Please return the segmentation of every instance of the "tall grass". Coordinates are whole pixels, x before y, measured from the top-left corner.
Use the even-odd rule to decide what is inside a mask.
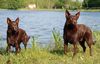
[[[79,51],[75,57],[74,58],[73,60],[72,57],[72,51],[70,51],[69,50],[68,55],[64,55],[63,50],[60,50],[63,48],[62,43],[63,45],[62,40],[62,38],[58,30],[57,32],[56,29],[53,29],[52,34],[53,34],[54,42],[55,47],[53,47],[57,49],[57,51],[50,51],[50,50],[48,51],[39,47],[37,44],[37,40],[34,36],[32,39],[32,48],[27,48],[27,50],[23,49],[21,51],[18,55],[15,55],[15,53],[12,53],[8,54],[3,52],[6,52],[5,49],[2,49],[3,51],[0,50],[2,53],[2,55],[0,52],[0,64],[100,64],[100,56],[99,58],[100,54],[100,32],[96,32],[92,33],[96,36],[96,40],[97,40],[95,45],[91,48],[93,48],[93,56],[90,56],[89,53],[89,48],[87,47],[86,53],[83,54],[82,52],[82,48],[79,46],[78,46],[80,50]]]
[[[62,43],[63,45],[62,38],[59,31],[54,28],[53,29],[52,33],[54,41],[55,49],[60,50],[58,49],[62,49]]]
[[[36,49],[37,47],[37,42],[34,36],[32,38],[32,49]]]

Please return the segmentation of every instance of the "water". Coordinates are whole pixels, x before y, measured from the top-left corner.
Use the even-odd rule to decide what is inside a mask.
[[[60,31],[61,35],[63,34],[63,28],[65,21],[66,20],[64,14],[65,16],[64,12],[58,11],[23,11],[7,10],[1,10],[0,13],[0,36],[1,40],[0,45],[3,46],[5,45],[6,47],[6,39],[7,23],[7,17],[12,18],[10,19],[15,20],[18,16],[20,19],[19,27],[24,29],[27,33],[29,36],[33,36],[37,37],[39,42],[43,44],[47,44],[51,42],[49,41],[52,41],[52,32],[53,28],[55,28]],[[81,12],[80,18],[78,19],[78,23],[80,23],[84,24],[88,26],[93,30],[100,30],[100,12]],[[72,12],[70,13],[74,14],[77,12]]]

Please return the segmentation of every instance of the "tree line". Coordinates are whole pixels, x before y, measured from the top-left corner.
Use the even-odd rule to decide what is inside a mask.
[[[0,8],[5,9],[14,9],[25,8],[30,4],[36,4],[37,8],[42,9],[60,9],[64,8],[71,9],[77,9],[89,7],[94,7],[92,6],[96,7],[100,7],[99,3],[100,5],[100,1],[98,0],[93,1],[95,0],[84,0],[83,2],[79,2],[81,1],[79,0],[74,1],[76,0],[0,0]]]
[[[100,8],[100,0],[84,0],[83,3],[83,7],[90,8]]]

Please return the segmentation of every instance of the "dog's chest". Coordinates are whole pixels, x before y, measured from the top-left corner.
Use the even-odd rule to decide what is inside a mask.
[[[67,40],[70,42],[76,42],[77,41],[78,42],[83,40],[84,36],[85,35],[81,32],[78,32],[78,31],[74,33],[69,31],[68,31],[66,35]]]
[[[18,37],[12,36],[9,37],[10,43],[10,44],[14,44],[16,42],[17,38]]]
[[[66,36],[67,38],[67,40],[72,41],[76,39],[77,38],[77,34],[75,33],[67,32]]]

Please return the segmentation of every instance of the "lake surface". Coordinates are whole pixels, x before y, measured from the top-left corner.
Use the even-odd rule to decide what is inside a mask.
[[[52,40],[52,32],[53,28],[55,28],[60,31],[61,35],[63,34],[63,28],[65,21],[66,20],[64,15],[65,15],[63,11],[23,11],[7,10],[0,10],[0,40],[1,38],[0,42],[0,46],[6,46],[6,38],[7,22],[7,17],[12,18],[10,19],[15,20],[18,16],[20,19],[19,27],[24,29],[27,33],[28,35],[32,37],[33,36],[35,36],[37,38],[38,42],[42,43],[43,44],[47,44],[51,42]],[[100,12],[81,12],[80,18],[78,19],[78,23],[80,24],[84,24],[88,26],[93,30],[100,30]],[[77,12],[72,12],[70,13],[74,14]]]

